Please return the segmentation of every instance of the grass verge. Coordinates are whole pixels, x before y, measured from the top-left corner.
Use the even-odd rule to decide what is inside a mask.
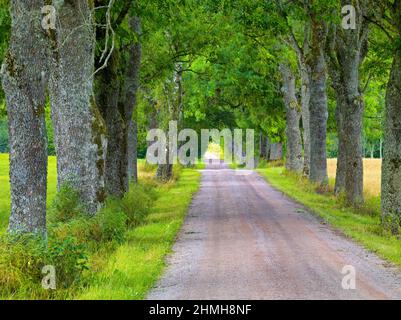
[[[396,264],[401,267],[401,241],[400,237],[394,236],[384,230],[381,225],[379,207],[379,198],[367,198],[367,202],[366,207],[359,211],[346,207],[341,200],[329,193],[323,194],[316,193],[316,187],[303,178],[286,172],[284,168],[275,168],[256,169],[273,187],[274,187],[296,201],[310,208],[311,212],[322,218],[327,223],[343,233],[343,234],[359,243],[369,250],[375,253],[381,257]]]
[[[198,189],[200,177],[199,171],[184,169],[175,185],[168,185],[158,188],[158,197],[145,224],[129,231],[125,243],[119,246],[107,260],[107,262],[91,281],[91,285],[75,298],[82,299],[143,299],[159,278],[165,265],[165,258],[171,251],[176,235],[181,227],[193,195]]]

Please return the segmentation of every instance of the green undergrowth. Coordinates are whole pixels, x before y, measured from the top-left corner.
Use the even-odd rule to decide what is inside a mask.
[[[140,180],[138,184],[132,184],[128,193],[121,199],[108,198],[102,209],[95,216],[89,216],[85,211],[85,207],[79,200],[79,195],[72,188],[65,186],[55,195],[48,211],[48,238],[44,239],[32,236],[2,236],[0,242],[0,299],[142,299],[155,283],[163,270],[165,257],[170,251],[176,235],[181,226],[191,200],[199,185],[199,173],[193,169],[184,169],[178,166],[174,168],[174,177],[170,182],[163,184],[154,181],[155,167],[141,162],[139,166],[140,172]],[[56,272],[56,290],[45,290],[41,283],[47,273],[42,271],[45,266],[52,266]]]
[[[332,192],[333,182],[331,181],[327,190],[321,190],[304,178],[288,172],[283,167],[270,167],[270,168],[256,169],[272,186],[281,191],[296,201],[305,206],[313,213],[322,219],[328,224],[340,231],[349,238],[353,239],[371,251],[385,259],[401,266],[401,237],[393,235],[384,229],[381,223],[380,214],[380,197],[366,197],[366,203],[361,207],[357,209],[348,207],[345,203],[344,197],[335,197]]]
[[[171,251],[176,236],[183,223],[185,215],[194,193],[198,190],[200,175],[196,170],[184,169],[176,183],[163,186],[157,189],[157,198],[148,215],[145,222],[136,228],[130,229],[126,234],[126,240],[111,254],[107,260],[100,264],[100,269],[93,276],[90,287],[83,291],[77,297],[81,299],[143,299],[160,276],[165,265],[165,258]]]

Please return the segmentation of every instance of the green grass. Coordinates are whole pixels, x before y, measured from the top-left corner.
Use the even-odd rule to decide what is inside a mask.
[[[200,161],[194,165],[193,168],[193,169],[198,170],[204,170],[206,168],[206,164],[204,162]]]
[[[94,278],[89,288],[75,298],[81,299],[143,299],[159,278],[165,265],[165,258],[171,251],[176,236],[182,224],[193,194],[198,190],[200,174],[196,170],[184,169],[176,184],[161,187],[158,191],[158,197],[145,224],[128,232],[126,242],[117,248],[100,272]]]
[[[57,299],[143,299],[159,278],[164,268],[166,255],[170,253],[177,234],[183,222],[194,193],[198,190],[200,179],[200,173],[196,170],[203,166],[197,166],[193,169],[183,169],[178,166],[174,168],[174,179],[170,182],[163,184],[157,182],[153,179],[156,167],[145,164],[143,160],[138,161],[140,185],[148,189],[154,202],[150,206],[150,212],[143,223],[134,227],[128,228],[123,237],[124,241],[88,242],[89,269],[83,275],[82,282],[53,297]],[[0,154],[0,234],[5,232],[8,221],[10,206],[10,194],[8,172],[8,155]],[[48,204],[50,208],[56,193],[56,161],[55,157],[49,157],[48,194]],[[38,299],[50,297],[41,291],[35,291],[28,287],[15,293],[11,296],[2,296],[1,299]],[[113,200],[104,208],[109,211],[114,209],[113,205],[118,209],[119,200]],[[68,229],[61,226],[61,236]],[[50,220],[52,216],[49,209]],[[53,226],[49,223],[49,228]]]
[[[401,241],[400,237],[393,236],[382,228],[381,224],[377,198],[367,199],[367,207],[375,209],[371,210],[369,215],[365,213],[370,211],[364,208],[360,211],[345,207],[342,201],[330,194],[319,194],[315,192],[315,187],[304,179],[295,175],[289,174],[282,168],[268,168],[257,170],[272,186],[286,194],[293,199],[311,209],[313,213],[320,217],[327,223],[343,233],[343,234],[361,244],[369,250],[376,253],[381,257],[398,265],[401,266]]]

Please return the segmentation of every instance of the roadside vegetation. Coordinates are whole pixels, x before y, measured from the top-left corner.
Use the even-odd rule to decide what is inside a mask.
[[[0,205],[2,233],[0,244],[0,299],[142,299],[155,283],[163,270],[165,257],[170,251],[176,235],[181,226],[190,201],[199,184],[199,173],[193,169],[184,169],[178,166],[174,167],[173,178],[167,183],[160,183],[154,179],[156,168],[139,161],[139,183],[131,186],[130,191],[121,199],[109,199],[97,215],[89,218],[77,192],[71,188],[65,187],[56,194],[55,175],[49,174],[48,237],[46,243],[36,236],[30,235],[15,237],[6,235],[4,231],[8,220],[7,213],[9,209],[7,172],[8,168],[8,158],[5,154],[0,160],[2,201]],[[47,265],[55,266],[57,290],[45,290],[42,286],[42,268]],[[55,170],[55,163],[51,160],[50,171]]]

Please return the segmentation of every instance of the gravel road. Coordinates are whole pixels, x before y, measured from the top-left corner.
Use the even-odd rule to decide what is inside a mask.
[[[168,265],[163,277],[149,295],[147,299],[198,299],[202,300],[225,299],[401,299],[401,271],[323,224],[301,206],[274,189],[256,173],[248,171],[242,173],[229,169],[224,165],[209,165],[202,173],[201,189],[195,197],[172,253],[167,261]],[[356,273],[355,289],[345,290],[342,285],[344,275],[342,271],[345,266],[352,266]]]

